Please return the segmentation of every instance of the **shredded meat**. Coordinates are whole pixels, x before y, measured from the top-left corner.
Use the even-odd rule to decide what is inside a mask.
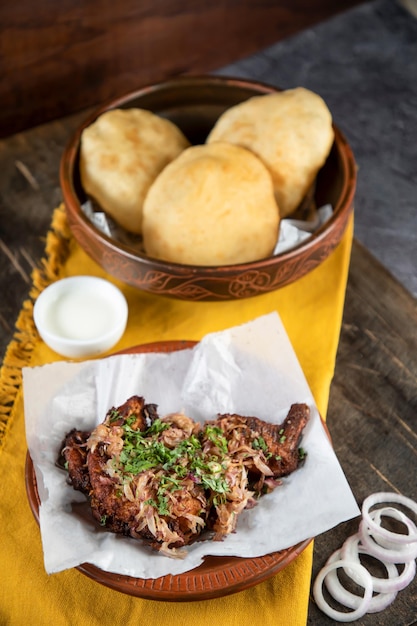
[[[253,417],[246,417],[234,414],[219,415],[215,420],[200,425],[182,413],[176,413],[159,418],[156,405],[146,403],[142,397],[133,396],[121,406],[110,410],[102,423],[90,432],[72,430],[65,438],[61,452],[66,465],[70,484],[89,498],[93,517],[110,531],[143,540],[154,548],[170,556],[183,558],[184,552],[179,549],[199,539],[204,531],[209,531],[215,541],[235,531],[239,514],[246,508],[254,507],[259,497],[281,484],[281,478],[296,470],[302,459],[299,446],[310,413],[306,404],[294,404],[282,424],[278,426]]]

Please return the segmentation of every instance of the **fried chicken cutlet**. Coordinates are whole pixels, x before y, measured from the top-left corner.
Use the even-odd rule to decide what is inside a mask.
[[[160,418],[155,404],[146,404],[142,397],[133,396],[122,405],[108,412],[103,423],[90,432],[71,430],[65,438],[61,453],[66,465],[70,484],[88,497],[94,518],[108,530],[142,540],[167,556],[183,558],[184,552],[179,549],[198,540],[203,532],[210,531],[215,541],[235,531],[239,514],[245,509],[254,506],[261,495],[270,491],[281,483],[281,479],[297,469],[304,456],[299,446],[304,428],[309,418],[309,407],[304,404],[294,404],[282,425],[271,424],[257,418],[232,414],[218,415],[215,420],[201,424],[179,412]]]

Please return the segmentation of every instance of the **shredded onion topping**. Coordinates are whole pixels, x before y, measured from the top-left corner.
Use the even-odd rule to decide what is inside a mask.
[[[145,429],[138,428],[138,415],[134,412],[130,415],[122,415],[118,409],[111,409],[104,422],[91,432],[86,446],[99,460],[101,485],[108,482],[110,503],[105,502],[102,525],[106,525],[113,514],[112,506],[117,507],[131,528],[133,536],[146,535],[147,539],[163,553],[176,558],[183,558],[185,553],[179,549],[197,538],[204,529],[208,529],[216,541],[235,531],[239,515],[244,509],[253,507],[260,496],[273,490],[281,484],[268,465],[270,458],[279,463],[281,457],[271,452],[262,436],[255,429],[249,436],[243,418],[232,420],[227,415],[218,420],[201,425],[182,413],[172,413],[162,418],[154,418]],[[282,440],[287,437],[279,431]]]

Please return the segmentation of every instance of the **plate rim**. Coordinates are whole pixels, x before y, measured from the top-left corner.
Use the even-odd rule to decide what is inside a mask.
[[[106,571],[90,563],[82,563],[74,568],[93,580],[109,588],[132,596],[159,601],[184,602],[207,600],[227,596],[250,588],[272,577],[291,563],[304,551],[314,538],[308,538],[294,546],[258,557],[212,556],[205,557],[202,564],[189,571],[174,575],[170,574],[156,578],[138,578]],[[194,347],[199,342],[192,340],[162,340],[136,345],[119,351],[110,355],[131,354],[151,352],[172,352]],[[25,469],[25,479],[26,493],[33,516],[39,526],[39,510],[40,502],[34,465],[28,449],[26,454]]]

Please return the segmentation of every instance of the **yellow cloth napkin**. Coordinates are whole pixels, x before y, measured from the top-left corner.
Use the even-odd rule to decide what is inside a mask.
[[[21,382],[21,367],[39,365],[62,359],[42,343],[35,330],[32,317],[33,300],[48,283],[55,279],[78,274],[88,274],[106,277],[121,288],[128,300],[129,318],[126,333],[113,351],[152,341],[179,339],[199,339],[209,332],[220,330],[249,321],[269,312],[278,311],[285,326],[322,416],[326,415],[330,385],[333,374],[342,317],[353,230],[353,217],[340,244],[327,260],[302,279],[278,291],[240,301],[196,303],[165,298],[144,293],[113,280],[84,253],[70,235],[62,206],[55,210],[51,230],[48,234],[45,259],[40,270],[35,271],[31,300],[25,303],[17,323],[17,332],[7,351],[1,372],[0,403],[0,525],[2,570],[0,588],[0,623],[19,626],[24,624],[64,626],[149,625],[196,626],[217,623],[232,626],[248,623],[261,626],[288,624],[299,626],[306,625],[312,562],[312,544],[291,564],[272,578],[250,589],[222,598],[196,602],[160,602],[131,597],[98,584],[74,569],[51,575],[45,574],[39,529],[28,506],[24,480],[26,447]]]

